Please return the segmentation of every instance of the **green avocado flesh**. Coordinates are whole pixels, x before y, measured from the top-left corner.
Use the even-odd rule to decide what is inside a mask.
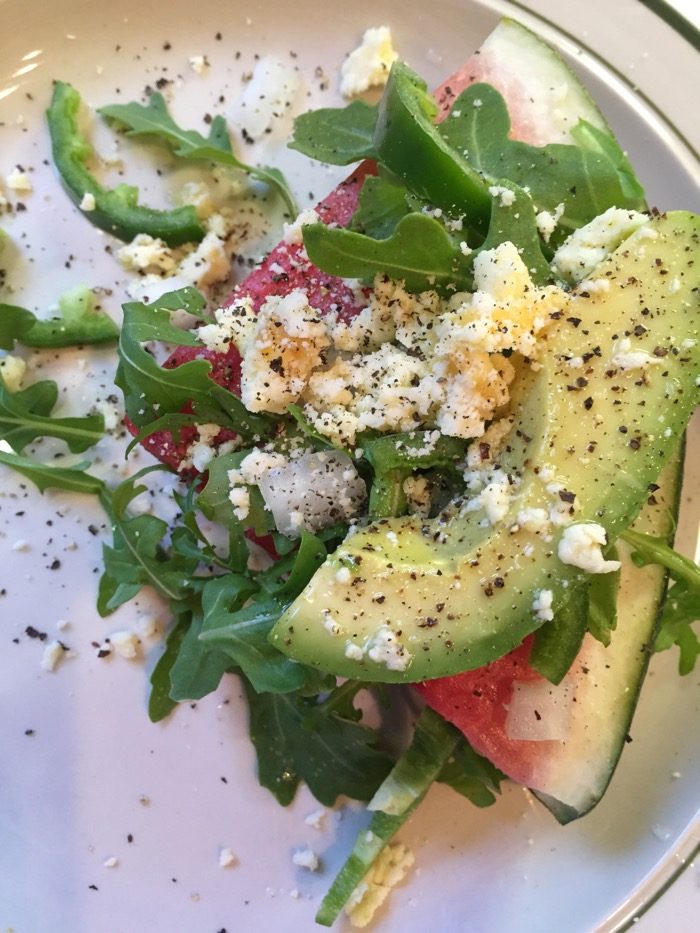
[[[552,591],[554,613],[566,608],[588,575],[558,559],[557,550],[564,528],[554,525],[546,536],[517,525],[516,518],[522,509],[571,508],[570,521],[600,523],[611,542],[636,518],[648,496],[648,485],[655,481],[676,447],[699,397],[696,380],[700,367],[700,265],[694,264],[700,242],[700,218],[684,211],[658,216],[630,237],[588,277],[608,284],[573,296],[562,317],[550,328],[539,368],[522,365],[514,383],[509,414],[512,423],[497,462],[513,482],[507,515],[492,527],[482,509],[467,512],[459,501],[432,520],[411,517],[380,520],[353,534],[325,563],[275,626],[270,637],[276,647],[294,659],[344,677],[381,682],[414,682],[480,667],[510,651],[544,622],[532,606],[539,590]],[[648,365],[629,366],[619,354],[644,350]],[[569,366],[571,358],[583,358],[582,366]],[[619,347],[625,337],[631,347]]]

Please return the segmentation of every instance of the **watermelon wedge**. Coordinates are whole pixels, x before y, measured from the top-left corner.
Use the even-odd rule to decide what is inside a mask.
[[[474,747],[514,780],[532,789],[562,823],[586,813],[602,796],[621,752],[647,665],[648,653],[666,580],[658,567],[635,568],[624,554],[618,629],[608,649],[588,637],[563,685],[555,689],[529,666],[530,639],[511,653],[484,668],[416,686],[427,703],[462,730]],[[608,125],[583,87],[556,53],[531,32],[510,20],[503,20],[476,53],[435,92],[444,118],[456,97],[473,82],[489,82],[506,98],[512,122],[510,136],[537,145],[574,142],[569,131],[582,118],[604,131]],[[338,310],[349,318],[359,311],[355,294],[344,282],[313,267],[299,245],[281,242],[230,296],[228,304],[247,295],[258,309],[269,296],[286,294],[300,286],[308,293],[311,304],[323,312]],[[354,211],[364,178],[376,171],[372,162],[363,163],[315,208],[323,221],[346,225]],[[175,366],[197,357],[212,362],[212,379],[236,391],[240,385],[240,357],[233,347],[224,355],[186,346],[174,353],[166,365]],[[656,495],[658,504],[645,510],[635,527],[653,533],[666,535],[669,511],[675,507],[679,485],[678,463],[670,465]],[[151,435],[143,445],[161,460],[177,470],[196,431],[184,428],[177,444],[168,434]],[[547,724],[529,736],[519,722],[529,709],[534,717],[556,716],[556,725]]]

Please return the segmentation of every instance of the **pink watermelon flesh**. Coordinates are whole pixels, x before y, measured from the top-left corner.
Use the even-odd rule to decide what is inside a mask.
[[[542,776],[542,766],[548,750],[557,748],[560,742],[514,739],[508,738],[506,722],[516,683],[539,681],[546,682],[529,665],[529,657],[532,641],[531,635],[515,650],[482,668],[453,676],[425,682],[414,686],[429,705],[463,732],[475,750],[488,759],[515,781],[530,787],[536,786]]]
[[[528,664],[531,642],[530,638],[511,653],[483,668],[454,676],[426,682],[416,687],[427,703],[462,731],[476,750],[488,758],[514,780],[527,786],[537,787],[546,765],[547,752],[561,743],[549,741],[512,740],[506,734],[507,711],[517,682],[544,680]],[[232,293],[227,304],[245,296],[251,297],[257,310],[270,295],[284,295],[298,287],[306,291],[313,306],[324,312],[336,309],[349,318],[359,312],[355,294],[344,282],[317,269],[303,256],[301,247],[280,242],[266,258]],[[494,55],[482,55],[477,51],[463,67],[435,91],[442,119],[446,116],[455,98],[467,87],[476,82],[485,81],[496,86],[506,99],[511,117],[511,136],[526,142],[541,144],[540,134],[533,128],[532,113],[526,98],[527,82],[503,72],[503,62]],[[364,162],[315,208],[324,222],[346,225],[353,214],[364,178],[376,171],[372,162]],[[183,347],[174,352],[166,365],[175,366],[193,359],[208,359],[212,364],[212,379],[236,392],[240,391],[240,357],[234,346],[224,355],[197,348]],[[176,469],[185,455],[186,448],[196,435],[195,429],[183,429],[178,444],[166,433],[154,434],[143,445],[159,459]]]

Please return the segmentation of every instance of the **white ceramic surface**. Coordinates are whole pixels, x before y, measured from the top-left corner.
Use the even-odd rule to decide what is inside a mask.
[[[0,926],[21,933],[213,933],[217,931],[312,931],[314,911],[363,818],[355,804],[328,815],[323,831],[307,826],[303,818],[317,806],[305,792],[285,811],[257,784],[238,683],[229,678],[216,694],[155,727],[146,718],[147,675],[159,649],[150,642],[144,661],[99,660],[91,643],[133,623],[139,611],[162,609],[144,599],[105,621],[93,609],[104,518],[88,501],[48,492],[43,499],[3,469],[0,474],[0,615]],[[150,11],[135,0],[110,5],[86,0],[0,0],[3,54],[0,63],[0,178],[18,164],[30,169],[35,189],[7,226],[13,238],[9,280],[16,302],[42,308],[79,280],[114,289],[104,302],[116,315],[126,278],[105,250],[107,243],[70,207],[49,166],[43,114],[53,77],[73,81],[91,106],[133,98],[165,72],[176,80],[174,109],[185,121],[198,125],[206,111],[230,113],[257,52],[297,62],[313,104],[333,101],[339,64],[367,25],[389,22],[401,54],[433,84],[455,68],[489,31],[506,4],[443,0],[430,5],[389,0],[382,4],[299,1],[292,8],[270,0],[251,5],[213,0],[157,2]],[[418,866],[376,925],[382,933],[419,930],[577,933],[622,922],[647,896],[638,886],[663,874],[678,845],[697,832],[700,779],[698,673],[682,681],[675,674],[675,657],[655,657],[629,745],[608,796],[590,817],[563,830],[519,789],[509,786],[496,807],[479,812],[437,787],[401,836],[416,853]],[[541,24],[573,60],[607,113],[647,184],[652,204],[698,208],[697,161],[625,80],[630,78],[697,145],[689,88],[696,60],[681,38],[633,0],[616,4],[612,22],[598,1],[557,10],[553,2],[530,3],[602,56],[602,60]],[[97,353],[85,370],[71,352],[42,368],[68,387],[64,406],[78,412],[109,393],[110,354]],[[340,176],[284,150],[284,124],[255,156],[281,163],[299,194],[322,194]],[[77,653],[54,673],[40,671],[42,644],[24,635],[28,624],[64,641]],[[312,875],[291,863],[293,848],[309,844],[322,856],[322,872]],[[165,202],[165,191],[153,173],[139,174],[126,146],[129,175],[142,182],[151,200]],[[187,59],[206,52],[213,66],[203,78],[193,72]],[[120,468],[113,447],[100,447],[106,476]],[[218,867],[219,850],[228,845],[239,856],[235,867]],[[687,546],[698,523],[692,504],[685,510]],[[321,91],[317,65],[330,77],[331,90]],[[111,144],[107,133],[98,137],[104,153]],[[613,61],[620,77],[605,68]]]

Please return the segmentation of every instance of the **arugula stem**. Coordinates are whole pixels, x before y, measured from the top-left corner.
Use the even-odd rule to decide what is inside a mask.
[[[674,579],[683,581],[694,590],[700,589],[700,568],[695,562],[672,549],[664,539],[627,529],[619,536],[637,552],[642,557],[645,563],[651,562],[660,564],[669,570]]]

